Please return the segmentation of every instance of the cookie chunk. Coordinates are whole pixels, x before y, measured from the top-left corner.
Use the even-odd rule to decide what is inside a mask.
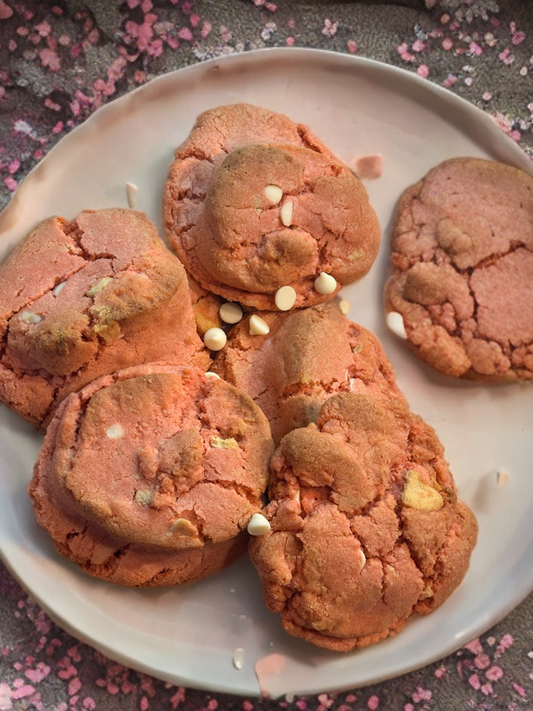
[[[193,363],[207,369],[210,360],[196,331],[185,271],[179,261],[162,243],[155,227],[144,214],[124,209],[113,208],[97,211],[82,211],[72,223],[56,216],[43,221],[14,249],[0,268],[0,397],[9,407],[43,431],[54,410],[64,397],[100,376],[128,366],[146,362],[162,361],[184,364]]]
[[[226,347],[217,354],[211,369],[228,381],[251,395],[267,416],[270,422],[274,440],[277,444],[282,436],[297,427],[304,427],[316,420],[319,410],[326,399],[337,392],[364,392],[387,398],[402,397],[396,386],[391,367],[377,338],[361,326],[350,322],[342,313],[337,303],[329,302],[317,306],[286,313],[264,312],[248,317],[232,329]],[[251,325],[259,316],[270,330],[266,335],[253,335],[250,331]]]
[[[164,191],[164,221],[169,239],[187,270],[204,288],[247,306],[264,310],[276,309],[276,292],[287,285],[294,289],[294,307],[309,306],[330,299],[343,285],[356,281],[368,272],[377,254],[380,237],[379,225],[362,182],[303,126],[295,124],[286,117],[258,107],[240,104],[211,110],[201,115],[185,143],[177,150]],[[315,280],[323,273],[333,278],[326,291],[315,288]]]
[[[91,575],[126,586],[149,586],[177,584],[209,575],[231,562],[247,548],[246,527],[252,515],[261,508],[273,446],[266,417],[247,395],[221,380],[207,378],[199,368],[156,365],[137,366],[97,380],[64,400],[48,429],[29,489],[38,523],[49,532],[59,552]]]
[[[484,381],[523,381],[533,379],[533,177],[513,167],[482,159],[458,158],[440,164],[404,193],[399,204],[392,245],[393,274],[386,285],[387,311],[401,314],[407,339],[420,358],[441,372],[454,377]]]
[[[478,532],[474,515],[459,499],[440,444],[432,428],[410,412],[404,399],[386,401],[364,393],[344,393],[333,396],[323,404],[316,424],[286,434],[272,459],[268,506],[262,512],[271,524],[270,532],[251,540],[249,552],[262,580],[267,607],[281,615],[285,630],[318,646],[342,652],[367,646],[401,630],[412,613],[428,614],[442,604],[457,587],[466,573]]]

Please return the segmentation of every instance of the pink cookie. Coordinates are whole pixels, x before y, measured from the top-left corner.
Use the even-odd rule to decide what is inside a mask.
[[[144,214],[125,209],[112,208],[98,211],[82,211],[71,224],[57,216],[42,222],[14,249],[0,268],[0,397],[9,407],[43,431],[58,404],[68,395],[100,376],[139,363],[161,361],[183,364],[193,363],[207,369],[210,359],[196,331],[185,271],[179,261],[162,243],[154,226]]]
[[[432,428],[410,412],[405,400],[396,398],[389,401],[366,394],[341,393],[324,402],[316,423],[286,434],[272,459],[269,489],[270,504],[262,511],[272,526],[269,532],[250,541],[250,555],[260,575],[268,608],[282,616],[282,625],[289,633],[322,647],[338,651],[347,651],[372,644],[400,631],[412,613],[427,614],[441,605],[459,585],[466,572],[477,535],[477,525],[473,514],[457,497],[454,482],[444,458],[444,451]]]
[[[169,238],[186,268],[204,288],[249,307],[265,310],[276,309],[275,296],[279,287],[290,286],[295,290],[295,307],[314,305],[329,299],[344,285],[358,280],[368,272],[377,254],[380,238],[379,226],[362,182],[303,126],[295,124],[285,116],[250,105],[238,104],[208,111],[199,117],[189,137],[176,153],[164,191],[164,221]],[[328,293],[315,289],[315,280],[323,272],[336,280]]]
[[[49,427],[29,488],[37,520],[50,534],[59,552],[90,574],[118,584],[133,586],[172,585],[203,577],[224,567],[245,551],[247,540],[246,526],[253,514],[260,510],[273,448],[267,419],[249,397],[224,381],[206,377],[200,369],[155,364],[138,366],[103,377],[65,399]]]
[[[488,382],[499,381],[525,381],[533,379],[533,176],[510,166],[476,158],[456,158],[441,163],[403,194],[399,204],[392,245],[393,273],[386,286],[386,310],[401,314],[407,340],[419,358],[448,376]]]

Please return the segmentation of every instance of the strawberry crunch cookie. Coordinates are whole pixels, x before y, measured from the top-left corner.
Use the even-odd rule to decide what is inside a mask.
[[[248,535],[245,529],[253,514],[260,510],[273,448],[267,419],[249,396],[219,379],[206,377],[200,369],[157,364],[137,366],[99,379],[64,401],[49,426],[29,489],[38,523],[48,530],[59,552],[90,574],[114,583],[130,586],[161,586],[186,582],[216,572],[245,552]]]
[[[163,361],[181,364],[193,363],[207,369],[210,360],[196,331],[185,271],[177,258],[163,245],[153,224],[141,213],[124,209],[113,208],[97,211],[82,211],[72,223],[56,216],[43,221],[14,249],[0,268],[0,398],[16,412],[43,431],[60,401],[94,379],[118,369],[145,362]]]
[[[251,540],[249,553],[259,573],[268,607],[281,615],[285,630],[318,646],[344,652],[372,644],[400,631],[412,613],[428,614],[442,604],[458,586],[466,573],[477,535],[477,525],[473,514],[459,499],[440,444],[432,428],[410,412],[404,399],[384,400],[365,393],[344,393],[332,396],[322,407],[316,423],[286,434],[271,461],[270,502],[262,512],[270,523],[270,531]]]
[[[364,328],[349,321],[342,313],[337,303],[331,301],[317,306],[285,313],[267,312],[249,316],[232,329],[226,347],[218,353],[211,368],[228,382],[250,394],[269,419],[275,444],[291,430],[315,422],[323,402],[337,392],[365,392],[384,398],[402,397],[396,386],[391,367],[377,338]],[[269,333],[259,334],[253,329],[259,318]]]
[[[523,381],[533,379],[533,177],[513,167],[472,157],[447,160],[432,170],[420,181],[406,190],[399,203],[392,245],[392,261],[395,270],[386,287],[386,305],[389,312],[401,315],[406,338],[420,358],[441,372],[454,377],[486,381]]]
[[[206,289],[249,307],[264,310],[308,306],[328,300],[343,286],[359,279],[369,271],[379,249],[380,231],[377,219],[361,181],[303,126],[294,123],[284,116],[255,106],[239,104],[218,108],[201,114],[185,143],[176,151],[164,192],[164,221],[169,239],[188,272]],[[279,289],[286,289],[280,301]]]

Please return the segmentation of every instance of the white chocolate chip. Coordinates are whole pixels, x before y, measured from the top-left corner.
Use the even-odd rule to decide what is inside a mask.
[[[265,335],[269,333],[269,327],[267,323],[260,317],[254,314],[251,317],[249,321],[249,331],[250,335]]]
[[[54,290],[54,294],[57,296],[63,289],[66,285],[66,281],[57,285]]]
[[[264,192],[267,199],[271,205],[276,205],[280,202],[283,195],[283,191],[280,187],[276,185],[270,184],[265,187]]]
[[[137,205],[138,186],[133,183],[127,181],[126,186],[126,191],[128,206],[131,209],[135,209]]]
[[[351,302],[345,299],[342,299],[339,303],[339,307],[344,316],[347,316],[351,308]]]
[[[152,490],[137,490],[134,497],[136,501],[142,505],[146,505],[150,504],[152,497]]]
[[[236,324],[241,320],[243,315],[243,311],[241,307],[235,303],[227,302],[222,304],[219,310],[219,315],[222,321],[229,324]]]
[[[104,277],[99,280],[96,284],[92,285],[86,293],[86,295],[92,298],[101,291],[113,281],[113,277]]]
[[[397,336],[402,339],[407,339],[407,334],[405,329],[403,317],[400,313],[392,311],[387,314],[386,320],[388,328]]]
[[[108,427],[106,433],[108,438],[112,439],[116,439],[121,438],[124,434],[123,427],[119,424],[115,424]]]
[[[314,287],[317,292],[324,295],[330,294],[334,292],[337,287],[337,283],[334,277],[324,272],[320,272],[322,273],[315,279],[314,283]]]
[[[220,379],[220,377],[217,373],[210,371],[208,371],[205,373],[206,377],[216,379]]]
[[[244,662],[244,648],[236,648],[233,655],[233,665],[237,670],[241,670],[243,666]]]
[[[278,289],[275,295],[275,303],[277,308],[282,311],[286,311],[291,309],[294,305],[296,300],[296,293],[293,287],[289,286],[285,286]]]
[[[219,351],[226,345],[227,339],[225,332],[220,328],[216,327],[212,327],[205,332],[204,338],[204,342],[207,348],[214,351]]]
[[[260,536],[264,535],[270,531],[270,524],[268,520],[260,513],[255,513],[252,517],[247,527],[248,533],[253,536]]]
[[[20,316],[20,320],[25,322],[34,324],[40,322],[43,318],[37,314],[34,313],[29,311],[23,311]]]
[[[282,222],[286,227],[290,227],[292,224],[293,209],[293,205],[292,201],[287,201],[282,205],[280,212],[280,218]]]

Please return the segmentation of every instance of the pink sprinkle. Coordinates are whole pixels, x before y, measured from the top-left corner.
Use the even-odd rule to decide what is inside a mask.
[[[484,695],[488,696],[489,695],[493,695],[493,689],[492,685],[490,683],[486,683],[481,686],[481,691]]]
[[[307,707],[307,702],[303,699],[298,699],[295,704],[299,711],[306,711]],[[251,709],[244,709],[244,711],[251,711]]]
[[[441,678],[443,678],[446,674],[446,668],[445,666],[441,666],[435,670],[435,676],[440,679]]]
[[[51,27],[48,22],[44,21],[35,26],[35,28],[41,37],[45,37],[49,35],[51,31]]]
[[[464,648],[476,655],[481,653],[483,652],[483,648],[479,639],[480,638],[477,638],[472,641],[464,646]]]
[[[200,16],[194,13],[190,15],[189,20],[192,27],[197,27],[201,19]]]
[[[379,700],[378,696],[374,695],[369,698],[367,702],[367,706],[371,711],[375,711],[379,706]]]
[[[243,711],[253,711],[254,707],[252,703],[247,700],[245,700],[242,705],[243,709]]]
[[[111,682],[107,684],[107,690],[109,694],[116,695],[120,691],[119,687],[115,684]]]
[[[425,48],[425,43],[420,40],[416,40],[412,45],[412,50],[416,52],[420,52],[424,50]]]
[[[48,97],[46,97],[44,101],[44,105],[48,108],[49,108],[55,111],[59,111],[62,107],[60,105],[54,102]]]
[[[404,707],[403,711],[415,711],[415,707],[410,703],[407,703]]]
[[[290,36],[286,38],[286,42],[287,46],[293,46],[295,42],[295,41],[294,37]]]
[[[494,665],[485,672],[485,676],[491,681],[496,681],[503,677],[503,671],[498,665]]]
[[[474,674],[469,677],[469,680],[468,680],[470,684],[474,689],[479,690],[481,685],[480,682],[479,678],[477,674]]]
[[[512,685],[515,690],[522,698],[527,698],[527,695],[525,689],[517,683],[513,683]]]
[[[1,0],[0,1],[0,20],[9,18],[13,15],[13,11],[6,3]]]
[[[179,687],[177,691],[170,699],[171,706],[174,711],[179,705],[179,704],[185,700],[185,687]],[[253,710],[253,705],[252,708]]]
[[[145,696],[143,696],[140,701],[140,707],[141,711],[147,711],[148,708],[149,710],[149,701],[147,697]]]
[[[512,635],[506,633],[501,639],[496,651],[499,655],[511,647],[514,641]]]
[[[16,699],[23,698],[29,696],[35,692],[35,688],[30,685],[23,685],[12,692],[11,698]]]
[[[17,183],[13,178],[9,177],[4,179],[4,182],[8,189],[12,191],[13,193],[16,189],[18,184]]]
[[[524,32],[520,31],[513,34],[511,40],[514,45],[516,45],[520,44],[524,41],[526,36]]]
[[[442,42],[442,45],[443,49],[448,50],[450,50],[453,46],[453,42],[451,38],[446,37]]]
[[[141,0],[127,0],[128,7],[131,9],[133,9],[139,5],[140,1]]]
[[[418,67],[417,72],[418,75],[424,78],[427,78],[429,74],[429,69],[427,65],[423,64]]]
[[[50,672],[50,667],[44,664],[40,663],[35,669],[29,669],[25,671],[25,676],[33,683],[38,683],[44,679]]]
[[[18,159],[14,159],[8,166],[8,170],[10,174],[13,174],[19,169],[20,165],[20,161]]]
[[[218,707],[218,701],[215,699],[210,699],[207,705],[207,707],[209,710],[210,711],[216,711],[216,710]]]
[[[204,21],[200,34],[201,34],[201,37],[205,39],[211,32],[212,28],[212,26],[208,21]]]
[[[184,40],[191,41],[193,38],[192,32],[189,28],[183,27],[178,32],[178,37],[179,37]]]
[[[478,669],[483,669],[487,668],[490,664],[490,659],[487,654],[483,653],[482,653],[478,655],[477,655],[474,661],[475,665]]]
[[[277,8],[277,6],[276,4],[267,2],[265,5],[265,8],[271,12],[276,12]]]
[[[11,52],[14,52],[17,48],[17,44],[15,40],[11,39],[8,43],[8,47]]]
[[[432,692],[429,690],[421,688],[423,687],[418,687],[416,692],[412,693],[412,698],[415,703],[419,703],[421,701],[428,701],[428,702],[432,700]]]
[[[52,50],[48,48],[43,48],[39,53],[43,67],[48,67],[52,72],[58,71],[61,67],[61,63],[58,55]]]
[[[492,96],[491,92],[487,91],[485,91],[482,96],[482,99],[485,101],[490,101],[492,97]],[[491,641],[487,640],[489,644],[490,644],[490,642]],[[493,644],[495,643],[493,642],[491,643]]]
[[[96,709],[96,703],[92,697],[85,697],[82,703],[83,708],[88,710],[91,711],[95,709]]]
[[[481,55],[483,51],[480,45],[479,45],[475,42],[471,42],[469,46],[469,51],[474,55]]]
[[[355,54],[357,51],[357,45],[355,41],[351,39],[347,41],[347,47],[348,51],[352,54]]]
[[[141,8],[144,13],[148,13],[153,7],[153,3],[149,0],[142,0],[141,7]]]

